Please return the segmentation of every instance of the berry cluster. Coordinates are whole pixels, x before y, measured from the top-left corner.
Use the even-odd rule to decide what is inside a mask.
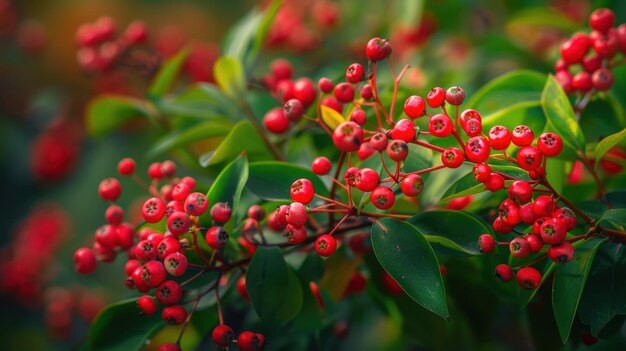
[[[592,90],[605,91],[611,88],[614,82],[614,77],[611,69],[620,63],[616,56],[621,52],[622,56],[626,55],[626,23],[614,28],[615,16],[611,9],[601,8],[594,11],[589,18],[589,23],[592,30],[590,34],[582,33],[576,33],[561,45],[560,50],[561,59],[556,64],[555,69],[556,73],[555,77],[568,95],[575,92],[586,93]]]

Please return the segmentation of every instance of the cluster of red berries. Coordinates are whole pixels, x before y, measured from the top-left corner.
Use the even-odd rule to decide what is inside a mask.
[[[112,67],[122,59],[132,49],[145,43],[147,39],[148,33],[147,28],[143,22],[137,21],[130,23],[126,29],[121,35],[117,36],[117,24],[112,18],[104,16],[91,23],[86,23],[80,26],[76,33],[76,42],[79,48],[77,55],[77,60],[81,68],[89,72],[97,73],[101,73]]]
[[[555,76],[567,94],[578,92],[586,93],[592,90],[604,91],[610,89],[614,82],[614,77],[611,71],[615,57],[621,52],[622,56],[626,55],[626,23],[614,28],[615,16],[611,9],[601,8],[594,11],[589,18],[589,23],[592,30],[591,34],[577,33],[561,45],[560,50],[561,59],[556,64],[555,68],[556,74]]]

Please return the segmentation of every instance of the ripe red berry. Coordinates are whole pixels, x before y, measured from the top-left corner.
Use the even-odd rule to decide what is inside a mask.
[[[229,221],[231,217],[232,210],[228,204],[223,202],[217,202],[211,207],[210,214],[211,218],[214,222],[219,224],[223,224]]]
[[[184,205],[181,201],[177,201],[174,200],[167,202],[165,214],[166,218],[170,217],[172,213],[179,211],[184,211],[185,209]]]
[[[356,185],[358,189],[365,192],[369,192],[375,189],[379,184],[380,178],[378,172],[370,168],[364,168],[359,171],[359,181],[357,185]]]
[[[445,97],[446,102],[454,106],[458,106],[462,104],[464,100],[465,96],[464,90],[460,87],[458,86],[454,86],[449,88],[446,92]]]
[[[167,305],[171,305],[179,302],[182,296],[183,291],[179,284],[173,280],[167,280],[160,284],[155,291],[155,295],[158,301],[163,304]]]
[[[395,195],[393,191],[389,187],[385,186],[379,186],[373,190],[370,194],[370,199],[373,205],[379,209],[385,210],[391,208],[395,202]]]
[[[164,202],[160,198],[154,197],[145,201],[142,207],[142,216],[145,221],[149,223],[157,223],[162,219],[165,214],[166,206]]]
[[[490,166],[488,164],[482,163],[478,163],[473,166],[473,171],[474,178],[478,181],[483,183],[487,181],[491,175],[492,171]]]
[[[589,56],[584,58],[582,62],[583,69],[590,74],[601,68],[603,59],[600,55],[592,55],[594,56]]]
[[[528,182],[524,181],[515,181],[509,186],[508,193],[508,198],[520,204],[524,204],[528,202],[532,199],[532,194],[533,188]]]
[[[134,276],[137,271],[133,272],[133,279],[138,278],[138,280],[146,284],[147,288],[153,288],[161,284],[166,279],[167,273],[162,263],[158,261],[148,261],[140,268],[138,277]],[[137,279],[135,282],[137,283]]]
[[[306,229],[304,226],[301,226],[297,227],[290,224],[289,223],[286,227],[284,235],[289,243],[296,245],[302,243],[307,238]]]
[[[136,164],[134,160],[131,158],[125,158],[121,160],[120,160],[117,167],[119,175],[130,175],[134,173],[135,168]]]
[[[121,224],[121,223],[123,219],[123,215],[124,213],[122,208],[116,205],[112,204],[106,209],[105,214],[105,218],[108,223],[115,226]]]
[[[570,94],[574,92],[574,89],[572,85],[572,75],[567,71],[559,71],[555,73],[555,78],[561,86],[566,94]]]
[[[319,89],[324,93],[328,93],[332,91],[334,87],[334,85],[330,79],[325,77],[323,77],[319,79],[318,84]]]
[[[563,264],[571,261],[574,255],[574,247],[568,242],[566,241],[559,244],[551,246],[548,251],[548,255],[552,261],[559,264]]]
[[[372,88],[370,84],[364,84],[361,89],[359,93],[362,98],[366,101],[369,101],[373,99],[373,93]]]
[[[178,240],[173,237],[166,237],[158,244],[157,248],[158,256],[162,259],[164,259],[172,253],[181,251],[182,247],[179,240]]]
[[[264,126],[273,134],[281,134],[286,132],[289,128],[289,120],[285,117],[283,108],[277,107],[272,109],[266,113],[263,119]]]
[[[148,176],[152,179],[162,179],[163,177],[162,171],[161,164],[160,162],[153,162],[148,168]]]
[[[534,134],[532,130],[528,126],[524,125],[519,125],[514,128],[511,134],[511,139],[514,145],[522,147],[530,145],[534,139]]]
[[[170,232],[175,236],[179,236],[187,232],[191,225],[191,221],[186,212],[176,211],[171,214],[167,220],[167,227]]]
[[[362,65],[358,63],[353,63],[347,68],[345,76],[347,81],[351,83],[355,84],[361,81],[365,73],[364,69]]]
[[[561,152],[563,147],[563,143],[561,139],[557,134],[551,132],[547,132],[540,135],[537,141],[537,146],[540,152],[548,157],[552,157],[557,156]]]
[[[605,68],[601,68],[593,72],[591,79],[593,88],[600,91],[606,91],[610,89],[613,85],[614,81],[614,77],[611,71]]]
[[[308,78],[300,78],[294,82],[293,87],[293,91],[294,97],[300,101],[305,107],[310,106],[314,102],[317,95],[317,91],[316,91],[314,83]]]
[[[449,168],[458,168],[463,164],[464,158],[463,152],[459,149],[455,147],[449,147],[444,150],[441,155],[441,160],[444,165]]]
[[[510,145],[511,141],[511,133],[506,127],[502,126],[495,126],[490,129],[489,135],[489,139],[491,148],[495,150],[504,150]]]
[[[263,335],[254,333],[249,331],[244,331],[238,336],[237,341],[237,345],[240,351],[262,351],[264,344],[264,339]]]
[[[388,145],[388,138],[385,133],[380,132],[373,134],[370,140],[370,144],[374,150],[381,152],[385,150],[387,150],[386,149]]]
[[[492,192],[496,192],[504,187],[504,179],[500,174],[493,172],[492,172],[486,182],[484,183],[487,189]]]
[[[150,296],[142,295],[144,296],[139,297],[137,301],[138,306],[141,311],[140,313],[147,316],[150,316],[156,313],[157,307],[157,305],[154,299]]]
[[[187,316],[187,312],[183,306],[179,305],[170,305],[172,306],[167,306],[163,309],[162,314],[162,319],[167,323],[171,325],[177,325],[182,324],[185,320]]]
[[[182,253],[178,252],[174,252],[166,256],[164,260],[164,265],[166,270],[170,275],[175,276],[180,276],[185,273],[188,266],[188,260],[186,256]]]
[[[340,151],[344,152],[348,152],[357,151],[363,142],[364,138],[364,134],[363,130],[359,125],[355,123],[350,121],[346,121],[341,123],[333,132],[333,140],[334,144]]]
[[[342,83],[337,84],[334,89],[334,95],[337,100],[338,101],[342,103],[348,103],[353,101],[355,93],[354,87],[350,84],[346,82],[342,82]]]
[[[332,167],[332,163],[331,162],[328,158],[321,156],[316,158],[315,158],[312,163],[311,168],[313,172],[314,173],[318,175],[325,175],[329,173]]]
[[[617,27],[616,32],[617,39],[618,41],[618,45],[622,53],[626,53],[626,24],[621,24],[621,25]]]
[[[110,225],[106,224],[108,225],[103,225],[96,230],[95,234],[95,238],[96,242],[102,246],[102,247],[110,249],[114,249],[117,244],[117,230],[115,226]]]
[[[158,348],[157,351],[181,351],[181,349],[179,345],[175,343],[163,343],[165,344],[161,344]]]
[[[117,179],[113,178],[106,178],[100,182],[98,189],[99,195],[101,198],[107,201],[114,201],[118,198],[121,193],[121,185]]]
[[[332,255],[335,251],[337,247],[337,242],[335,238],[327,234],[325,234],[318,237],[315,242],[315,250],[319,255],[327,257]]]
[[[365,111],[359,108],[355,108],[352,112],[350,116],[350,121],[352,121],[356,123],[361,126],[365,124],[367,117]]]
[[[531,253],[535,253],[539,252],[542,248],[543,247],[543,243],[539,237],[535,235],[531,234],[524,235],[524,239],[528,242],[529,248]]]
[[[532,229],[533,235],[540,237],[541,237],[541,226],[547,221],[551,220],[551,217],[538,217],[532,224]]]
[[[149,240],[142,240],[135,246],[134,253],[136,258],[142,261],[148,261],[156,259],[158,255],[158,251],[156,246]]]
[[[404,111],[407,116],[414,119],[420,117],[424,114],[425,110],[425,102],[423,98],[419,96],[413,95],[407,98],[404,105]]]
[[[233,329],[229,326],[222,324],[220,324],[213,329],[212,334],[212,338],[215,343],[219,346],[224,347],[228,347],[233,340],[234,340],[235,336]]]
[[[242,275],[238,280],[236,286],[236,288],[238,292],[245,300],[249,302],[250,300],[249,295],[247,291],[246,284],[246,279],[245,275]]]
[[[495,267],[496,276],[499,280],[503,282],[507,282],[511,280],[513,277],[513,272],[510,266],[506,264],[500,264]]]
[[[391,138],[395,140],[401,140],[408,143],[414,140],[416,135],[415,126],[414,121],[407,119],[403,119],[397,122],[397,123],[391,131]]]
[[[517,225],[521,221],[520,216],[520,206],[515,202],[509,199],[505,199],[501,204],[499,208],[499,215],[503,222],[509,225],[513,226]]]
[[[598,31],[602,33],[608,33],[613,26],[615,22],[615,16],[612,10],[605,8],[599,8],[594,11],[590,16],[589,21],[591,28]]]
[[[533,203],[533,213],[538,217],[551,217],[553,213],[555,208],[555,203],[551,196],[545,195],[539,195]]]
[[[217,250],[222,249],[226,244],[228,240],[229,236],[222,226],[213,226],[207,230],[205,238],[208,245]]]
[[[496,245],[494,238],[489,234],[481,234],[478,240],[478,243],[480,251],[484,254],[491,253],[495,251],[495,243]]]
[[[260,206],[256,204],[250,207],[247,212],[248,218],[251,218],[261,222],[265,216],[265,210]]]
[[[176,165],[173,161],[169,160],[165,160],[161,165],[161,172],[164,178],[170,178],[174,176],[176,172]]]
[[[191,190],[187,184],[181,182],[174,186],[172,190],[172,194],[171,195],[173,200],[178,201],[185,201],[191,192]]]
[[[290,99],[284,104],[283,109],[283,113],[286,118],[290,121],[295,123],[299,121],[304,114],[304,106],[299,100],[295,99]]]
[[[516,276],[516,280],[519,286],[525,289],[529,290],[533,290],[537,289],[542,279],[541,273],[532,267],[524,267],[518,271]]]
[[[475,110],[471,109],[467,109],[462,112],[459,118],[459,122],[461,127],[465,132],[468,136],[473,137],[480,135],[482,131],[482,118],[479,112]]]
[[[588,50],[590,46],[590,42],[589,37],[585,34],[581,33],[577,33],[564,43],[560,46],[560,50],[561,56],[565,63],[570,64],[581,62],[586,55]]]
[[[430,118],[428,127],[429,131],[433,136],[442,138],[450,135],[453,129],[453,124],[451,118],[444,114],[437,114]]]
[[[302,203],[294,202],[289,205],[286,213],[286,217],[287,223],[297,227],[303,226],[306,222],[308,218],[307,208]]]
[[[403,194],[409,197],[415,197],[420,194],[424,187],[424,182],[421,176],[417,174],[412,173],[405,176],[400,183],[400,187]]]
[[[560,219],[564,224],[567,230],[572,230],[576,225],[577,220],[575,214],[570,208],[564,207],[556,210],[553,214],[554,218]]]
[[[540,231],[541,237],[544,243],[552,245],[560,243],[564,241],[567,234],[567,230],[564,224],[560,219],[553,218],[545,221],[541,226]]]
[[[401,140],[393,140],[388,145],[386,150],[388,157],[397,162],[401,162],[405,160],[408,155],[409,150],[407,143]]]
[[[527,257],[530,252],[530,247],[528,242],[522,237],[519,237],[515,238],[510,242],[509,247],[511,255],[517,258],[523,258]]]
[[[148,30],[144,22],[137,20],[130,23],[123,34],[123,38],[131,45],[136,44],[140,44],[146,41],[148,34]]]
[[[540,167],[542,160],[542,155],[540,151],[537,147],[533,146],[526,146],[519,149],[516,158],[517,164],[523,169],[527,171],[535,170]]]
[[[362,143],[358,151],[357,150],[357,155],[360,160],[365,160],[372,156],[377,151],[372,148],[370,142],[365,142],[363,143]]]
[[[478,163],[484,162],[489,158],[491,149],[490,150],[489,140],[482,136],[475,136],[468,140],[465,146],[465,153],[468,159],[473,162]]]
[[[520,218],[524,223],[529,224],[533,224],[533,223],[537,218],[532,209],[533,204],[530,202],[528,203],[520,206]]]
[[[584,92],[586,92],[592,89],[593,85],[592,84],[591,75],[588,73],[583,71],[574,75],[572,79],[572,88],[579,91]]]
[[[185,200],[184,206],[184,210],[190,215],[195,216],[199,216],[203,214],[207,211],[209,204],[207,197],[203,194],[198,192],[194,192],[187,196]]]
[[[94,253],[91,249],[85,248],[80,248],[73,254],[74,266],[75,269],[78,273],[86,275],[91,273],[95,270],[96,266],[96,257]]]
[[[430,90],[430,91],[427,96],[427,103],[431,108],[435,108],[440,107],[444,104],[446,93],[444,89],[440,87],[435,87]]]
[[[391,54],[392,50],[391,46],[387,40],[375,37],[369,40],[365,48],[365,52],[367,59],[374,62],[383,60],[387,58]]]
[[[313,198],[315,193],[313,184],[310,180],[305,178],[302,178],[297,180],[291,185],[290,190],[290,195],[292,200],[303,204],[307,204],[311,202]]]

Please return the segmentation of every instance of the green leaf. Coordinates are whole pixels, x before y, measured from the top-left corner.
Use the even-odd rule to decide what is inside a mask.
[[[532,7],[517,11],[513,17],[508,21],[507,25],[508,27],[515,26],[520,26],[526,30],[530,27],[537,27],[541,28],[545,27],[556,28],[560,29],[566,32],[571,32],[578,29],[579,25],[561,12],[546,7],[539,6],[537,7]]]
[[[298,179],[305,178],[311,181],[317,194],[324,196],[328,196],[328,191],[318,176],[313,173],[310,169],[293,164],[276,161],[264,161],[250,164],[250,177],[247,187],[254,193],[261,198],[268,200],[290,200],[290,188],[293,182]]]
[[[565,146],[576,152],[585,149],[585,139],[582,130],[577,121],[572,107],[569,100],[559,84],[553,76],[549,76],[542,93],[542,107],[550,125],[549,129],[553,129],[562,139]]]
[[[608,226],[618,230],[622,230],[622,231],[626,230],[626,209],[612,209],[604,212],[601,217],[597,222],[597,226]]]
[[[220,56],[214,64],[214,74],[216,81],[225,94],[236,100],[241,100],[245,87],[246,82],[241,62],[236,58],[228,56]]]
[[[151,97],[162,97],[170,88],[177,76],[181,68],[189,54],[189,49],[183,49],[174,56],[166,61],[158,71],[149,88],[148,92]]]
[[[346,120],[340,113],[333,109],[327,106],[321,105],[321,115],[322,119],[327,126],[332,130],[333,130],[340,124]]]
[[[150,117],[153,113],[153,107],[146,102],[142,100],[125,96],[109,95],[102,95],[92,100],[87,107],[87,129],[92,136],[103,136],[115,130],[123,125],[130,120],[141,117]]]
[[[250,159],[259,158],[270,158],[271,154],[258,134],[249,121],[241,121],[232,128],[229,133],[215,150],[206,153],[200,156],[200,162],[201,166],[205,167],[218,164],[227,161],[231,160],[243,152],[245,152]]]
[[[547,179],[552,186],[560,193],[562,192],[566,177],[565,172],[565,161],[556,158],[550,157],[546,159],[546,173]]]
[[[626,279],[626,247],[621,243],[610,242],[601,246],[597,252],[580,301],[578,313],[582,322],[591,327],[591,334],[596,335],[617,315],[626,313]]]
[[[259,317],[263,320],[268,322],[275,320],[276,314],[282,304],[284,298],[283,293],[288,280],[287,266],[279,249],[275,247],[259,247],[255,253],[250,263],[246,276],[246,287],[253,307]]]
[[[137,299],[133,298],[115,303],[108,306],[99,313],[91,324],[87,341],[88,350],[98,351],[119,350],[140,350],[143,346],[147,336],[156,324],[162,323],[160,315],[156,314],[152,316],[139,316],[136,304]]]
[[[284,294],[284,298],[283,303],[279,310],[277,311],[276,316],[279,320],[287,322],[292,320],[299,314],[302,309],[303,299],[302,287],[298,278],[294,271],[289,267],[287,267],[287,284],[284,288],[284,291],[289,293]]]
[[[409,223],[390,218],[383,218],[376,224],[372,226],[372,233],[371,237],[373,250],[377,258],[383,267],[398,283],[408,295],[420,305],[445,319],[449,317],[444,287],[437,259],[431,246],[418,229]]]
[[[553,308],[554,314],[560,335],[564,344],[567,341],[575,315],[593,260],[602,240],[589,240],[576,249],[574,258],[571,262],[558,266],[554,276],[552,294]]]
[[[469,213],[461,211],[439,210],[435,210],[420,213],[406,221],[416,227],[426,238],[432,244],[436,244],[448,249],[470,255],[477,255],[481,253],[478,244],[478,238],[481,234],[490,233],[489,227]]]
[[[203,119],[222,119],[227,118],[231,120],[238,120],[242,119],[243,113],[236,103],[228,97],[215,85],[206,83],[196,83],[181,94],[173,98],[163,99],[157,102],[158,108],[165,114],[177,117],[181,117]]]
[[[188,129],[174,133],[168,134],[155,143],[152,148],[148,152],[148,156],[153,157],[166,152],[175,148],[182,147],[194,142],[210,138],[222,136],[226,135],[231,129],[233,127],[223,123],[210,122],[197,125]]]
[[[541,93],[545,83],[546,76],[538,72],[526,70],[518,70],[503,75],[492,80],[472,96],[468,103],[468,108],[477,109],[483,116],[487,116],[499,110],[512,107],[517,104],[540,101],[541,99]]]
[[[218,202],[223,202],[228,203],[235,211],[236,209],[244,187],[248,179],[248,159],[244,156],[240,156],[229,164],[222,170],[213,183],[207,194],[208,201],[212,205]]]
[[[596,160],[594,167],[597,171],[599,165],[602,158],[610,149],[619,144],[623,141],[626,136],[626,127],[622,130],[614,134],[608,136],[602,139],[597,145],[595,149],[594,156]]]

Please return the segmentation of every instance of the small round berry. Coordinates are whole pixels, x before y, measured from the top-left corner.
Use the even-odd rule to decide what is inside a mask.
[[[471,109],[467,109],[462,112],[459,119],[460,125],[467,135],[471,137],[477,136],[481,134],[482,130],[482,118],[479,112],[475,110]]]
[[[163,343],[165,344],[161,344],[158,348],[157,351],[181,351],[181,349],[179,345],[175,343]]]
[[[363,79],[365,72],[365,71],[362,65],[358,63],[353,63],[347,68],[345,76],[347,81],[351,83],[355,84],[359,82]]]
[[[521,221],[520,216],[520,206],[515,202],[509,199],[505,199],[501,204],[499,208],[499,215],[503,222],[509,225],[513,226],[517,225]]]
[[[530,247],[527,241],[522,237],[519,237],[515,238],[510,242],[509,247],[511,255],[517,258],[524,258],[528,256],[530,252]]]
[[[572,64],[581,62],[586,55],[588,50],[590,46],[590,42],[589,37],[585,34],[581,33],[577,33],[564,43],[560,46],[560,50],[561,56],[564,62],[568,64]]]
[[[139,297],[137,301],[138,306],[141,311],[140,312],[141,314],[146,316],[150,316],[156,313],[157,309],[157,305],[155,301],[151,296],[144,295],[140,297]]]
[[[359,108],[355,108],[352,112],[350,116],[350,121],[352,121],[356,123],[361,126],[363,126],[367,120],[367,116],[364,110]]]
[[[558,244],[564,241],[566,237],[567,233],[566,227],[560,219],[553,218],[546,221],[541,225],[540,231],[541,237],[544,243],[551,245]]]
[[[369,40],[366,46],[365,51],[366,56],[368,60],[375,62],[377,61],[381,61],[385,59],[391,54],[392,50],[391,46],[387,40],[375,37]]]
[[[493,237],[489,234],[482,234],[479,238],[478,243],[481,253],[486,254],[491,253],[495,251],[495,245],[496,243]]]
[[[359,171],[359,181],[356,185],[358,189],[365,192],[369,192],[374,190],[379,184],[380,178],[378,172],[370,168],[364,168]]]
[[[248,331],[244,331],[238,336],[237,341],[237,345],[240,351],[259,351],[263,349],[264,343],[264,337],[260,334],[256,334],[252,332]]]
[[[208,198],[204,194],[197,192],[189,194],[185,200],[184,206],[184,210],[190,215],[195,216],[199,216],[203,214],[207,211],[209,204]]]
[[[489,158],[491,149],[490,150],[489,140],[482,136],[474,136],[468,140],[465,146],[465,153],[468,159],[469,160],[478,164],[484,162]]]
[[[400,187],[403,194],[409,197],[415,197],[420,194],[424,187],[424,181],[420,175],[412,173],[405,176],[400,183]]]
[[[405,292],[404,291],[397,281],[393,278],[390,274],[383,270],[381,274],[382,282],[386,289],[389,294],[393,295],[397,295],[395,296],[401,295]]]
[[[436,114],[430,119],[428,127],[429,131],[433,136],[442,138],[448,136],[452,133],[453,129],[453,125],[452,121],[448,115],[442,114]]]
[[[425,102],[423,98],[419,96],[414,95],[407,98],[404,105],[404,111],[407,116],[414,119],[420,117],[424,114],[425,110]]]
[[[446,93],[444,89],[440,87],[433,87],[427,96],[427,104],[432,108],[436,108],[440,107],[444,104],[446,95]]]
[[[121,160],[120,160],[117,167],[119,175],[132,175],[134,172],[136,165],[135,161],[131,158],[125,158]]]
[[[172,199],[176,201],[185,201],[191,192],[191,191],[190,187],[186,184],[181,182],[174,186],[172,190]]]
[[[532,209],[534,214],[538,217],[548,217],[552,216],[555,208],[555,203],[553,198],[547,195],[540,195],[534,200]]]
[[[532,201],[528,203],[520,206],[520,218],[524,223],[529,224],[533,224],[537,218],[532,209],[533,205]]]
[[[409,150],[407,143],[401,140],[393,140],[388,145],[386,150],[388,157],[397,162],[401,162],[405,160],[408,155]]]
[[[163,309],[162,314],[162,319],[167,323],[171,325],[177,325],[182,324],[185,320],[187,316],[187,312],[185,308],[180,305],[170,305],[172,306],[167,306]]]
[[[285,117],[283,108],[278,107],[272,109],[266,113],[263,119],[263,123],[267,130],[274,134],[282,134],[286,132],[289,128],[290,121]]]
[[[166,218],[170,217],[172,213],[179,211],[184,211],[185,209],[184,205],[181,201],[177,201],[174,200],[167,202],[165,214]]]
[[[530,290],[534,290],[538,288],[541,282],[542,278],[541,273],[532,267],[524,267],[519,270],[516,275],[516,280],[519,286],[525,289]]]
[[[87,248],[80,248],[73,254],[74,266],[75,270],[79,273],[84,275],[91,274],[95,270],[96,266],[96,257],[94,253],[91,249]]]
[[[358,156],[360,160],[365,160],[372,156],[377,151],[375,150],[374,150],[369,142],[364,142],[360,147],[358,151],[357,152],[357,156]]]
[[[282,103],[284,103],[290,99],[295,98],[294,89],[294,82],[288,79],[284,79],[277,82],[272,90],[276,98]]]
[[[176,172],[176,165],[173,161],[169,160],[165,160],[161,165],[161,172],[164,178],[170,178],[174,176]]]
[[[167,220],[167,227],[170,232],[175,236],[179,236],[187,232],[191,225],[191,221],[189,217],[185,212],[178,211],[172,213]]]
[[[136,269],[142,266],[141,262],[135,259],[130,259],[125,263],[125,267],[124,269],[126,276],[130,276]]]
[[[541,237],[541,226],[547,221],[551,220],[553,218],[549,217],[538,217],[532,224],[532,229],[533,235],[540,237]]]
[[[234,340],[235,336],[233,329],[229,326],[222,324],[220,324],[213,329],[212,334],[212,338],[215,343],[219,346],[224,347],[228,347],[233,340]]]
[[[216,223],[223,224],[230,220],[232,214],[232,210],[228,203],[220,202],[216,202],[212,207],[210,211],[210,215],[212,220]]]
[[[149,223],[156,223],[160,221],[164,217],[166,208],[165,204],[160,198],[154,197],[145,201],[142,207],[142,216],[145,221]]]
[[[160,303],[167,305],[171,305],[179,302],[182,296],[183,292],[181,286],[176,281],[172,280],[167,280],[158,286],[155,292],[155,296]]]
[[[370,199],[373,205],[379,209],[384,210],[391,208],[395,202],[395,195],[393,191],[389,187],[385,186],[379,186],[373,190],[370,194]]]
[[[283,111],[284,116],[290,121],[295,123],[299,121],[304,114],[304,106],[299,100],[295,99],[290,99],[284,104]]]
[[[315,158],[312,163],[311,168],[313,172],[314,173],[318,175],[325,175],[329,173],[332,167],[332,163],[331,162],[327,157],[321,156],[316,158]]]
[[[106,178],[100,182],[98,189],[99,195],[101,198],[107,201],[114,201],[120,196],[121,192],[121,184],[117,179],[113,178]]]
[[[495,150],[504,150],[510,145],[511,141],[511,133],[506,127],[502,126],[495,126],[490,129],[489,135],[489,139],[491,148]]]
[[[531,253],[535,253],[539,252],[542,248],[543,247],[543,243],[539,237],[535,235],[531,234],[528,234],[524,236],[524,238],[528,243],[530,250]]]
[[[242,275],[238,280],[236,286],[237,291],[246,301],[250,302],[250,300],[248,292],[246,286],[246,279],[245,275]]]
[[[402,119],[397,123],[391,131],[391,138],[395,140],[402,140],[408,143],[414,140],[416,135],[415,126],[414,121],[407,119]]]
[[[113,249],[117,244],[117,231],[115,226],[110,225],[106,224],[108,225],[103,225],[96,230],[95,235],[95,239],[98,244],[105,248]]]
[[[385,133],[380,132],[373,134],[370,140],[370,144],[374,150],[381,152],[385,150],[387,150],[386,149],[388,145],[388,138]]]
[[[563,207],[556,210],[553,214],[554,218],[560,219],[564,224],[567,230],[571,230],[576,227],[577,218],[576,220],[576,215],[571,209],[567,207]]]
[[[334,87],[334,85],[330,79],[325,77],[321,77],[318,82],[318,86],[323,93],[328,93],[332,91]]]
[[[334,144],[340,151],[344,152],[348,152],[357,151],[360,147],[363,142],[364,138],[364,132],[362,128],[357,124],[351,121],[347,121],[342,123],[333,131],[333,140]]]
[[[179,240],[178,240],[173,237],[166,237],[158,244],[157,248],[158,256],[162,259],[164,259],[171,254],[175,252],[180,252],[182,249],[182,247]]]
[[[528,202],[532,199],[532,194],[533,188],[528,182],[524,181],[515,181],[509,186],[508,191],[508,198],[520,204],[524,204]]]
[[[463,152],[459,149],[455,147],[449,147],[444,150],[441,155],[441,160],[444,165],[449,168],[458,168],[463,164],[464,158]]]
[[[540,135],[537,141],[537,146],[540,152],[545,155],[549,157],[553,157],[559,155],[563,148],[563,143],[561,139],[557,134],[551,132],[547,132]]]
[[[298,227],[288,224],[285,229],[284,235],[287,240],[290,244],[296,245],[302,243],[307,237],[306,229],[303,225]]]
[[[593,72],[591,79],[592,81],[593,88],[600,91],[606,91],[610,89],[613,85],[614,81],[614,77],[611,71],[605,68],[601,68]]]
[[[566,241],[556,245],[551,246],[548,251],[548,255],[552,261],[558,264],[563,264],[571,261],[574,255],[574,248],[571,243]]]
[[[299,203],[303,204],[307,204],[311,202],[314,197],[315,192],[313,184],[310,180],[305,178],[302,178],[297,180],[291,185],[290,190],[290,195],[292,200]]]
[[[286,220],[288,224],[298,227],[303,226],[307,222],[308,216],[307,210],[305,206],[301,203],[297,202],[292,202],[288,207],[286,214]]]
[[[306,107],[311,105],[315,100],[317,93],[314,83],[308,78],[300,78],[294,82],[293,87],[293,93],[296,99],[297,99]]]
[[[504,187],[504,177],[498,173],[492,172],[486,182],[484,183],[487,189],[492,192],[496,192]]]
[[[341,114],[342,113],[344,104],[338,101],[337,100],[334,96],[327,96],[322,99],[321,104],[323,106],[329,107],[330,108],[336,111]]]
[[[527,171],[535,170],[540,167],[543,158],[541,152],[537,147],[533,146],[526,146],[519,149],[516,158],[517,164],[523,169]]]
[[[130,44],[140,44],[146,41],[148,36],[148,30],[146,24],[141,21],[137,20],[130,23],[123,34],[123,38]]]
[[[514,145],[522,147],[530,145],[534,139],[534,134],[532,130],[528,126],[524,125],[519,125],[514,128],[511,134],[511,140]]]
[[[572,85],[572,80],[573,78],[571,74],[567,71],[559,71],[555,73],[555,78],[561,86],[566,94],[570,94],[574,92],[574,89]]]
[[[164,261],[164,265],[166,270],[170,275],[175,276],[180,276],[186,272],[188,265],[188,260],[186,256],[182,253],[178,252],[174,252],[165,257]]]
[[[263,220],[265,217],[265,210],[259,205],[255,204],[250,207],[247,212],[248,218],[251,218],[256,220],[259,221]]]
[[[454,86],[449,88],[446,92],[445,97],[446,102],[454,106],[458,106],[462,104],[464,100],[465,96],[464,90],[460,87],[458,86]]]
[[[228,241],[229,236],[222,226],[213,226],[207,230],[205,238],[208,245],[212,247],[213,249],[217,250],[221,249],[225,246]]]
[[[583,92],[587,92],[591,90],[593,86],[590,74],[586,72],[582,71],[574,75],[572,79],[572,88],[579,91]]]
[[[194,189],[196,185],[196,181],[193,177],[187,176],[186,176],[182,178],[181,182],[185,183],[186,184],[191,188],[189,189]]]
[[[327,257],[332,255],[335,251],[337,247],[337,242],[335,238],[327,234],[325,234],[318,237],[315,242],[315,250],[319,255]]]
[[[278,206],[275,212],[276,214],[276,219],[278,223],[278,224],[282,225],[283,228],[288,224],[286,219],[286,215],[288,211],[289,206],[287,205],[281,205],[279,206]]]
[[[594,56],[589,56],[584,58],[582,62],[583,69],[590,74],[601,68],[603,59],[602,56],[598,55],[592,55]]]
[[[355,92],[354,88],[351,84],[344,82],[335,86],[334,91],[334,95],[337,100],[341,103],[345,103],[352,102],[354,98]]]
[[[158,256],[158,251],[156,246],[149,240],[142,240],[135,246],[134,253],[136,258],[142,261],[150,261],[156,259]]]
[[[613,26],[615,22],[615,16],[612,10],[605,8],[600,8],[592,12],[589,19],[589,23],[592,29],[596,30],[602,33],[608,33]]]
[[[502,282],[506,282],[510,281],[513,277],[513,272],[510,266],[506,264],[500,264],[495,267],[496,277],[497,278]]]
[[[122,208],[116,205],[112,204],[106,209],[105,214],[105,218],[108,223],[116,226],[122,223],[123,219],[124,212]]]
[[[490,176],[492,172],[491,168],[488,164],[482,163],[478,163],[473,166],[473,170],[472,172],[474,176],[475,179],[479,182],[483,183],[489,180]]]
[[[344,176],[344,180],[348,186],[355,187],[357,186],[360,181],[360,172],[358,168],[356,167],[350,167],[345,171]]]
[[[152,288],[157,286],[161,284],[167,278],[167,273],[164,266],[161,262],[157,261],[149,261],[144,264],[140,269],[140,279],[146,284],[148,288]]]
[[[158,180],[163,178],[162,170],[160,162],[155,162],[151,164],[150,164],[148,168],[148,176],[152,179]]]
[[[373,99],[373,93],[372,88],[370,84],[364,84],[361,89],[359,93],[362,98],[366,101],[369,101]]]

